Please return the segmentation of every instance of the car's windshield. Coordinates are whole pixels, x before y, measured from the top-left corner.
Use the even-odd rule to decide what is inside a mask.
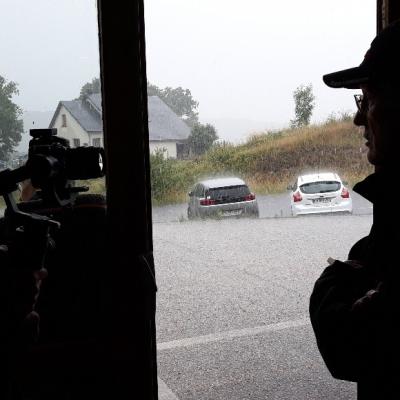
[[[303,193],[308,194],[322,193],[338,191],[339,190],[341,185],[340,182],[336,181],[320,181],[318,182],[312,182],[305,184],[301,185],[300,188]]]
[[[251,193],[247,186],[243,185],[244,186],[233,186],[216,188],[212,188],[207,191],[207,195],[210,196],[210,199],[218,200],[226,198],[232,198],[243,197]]]

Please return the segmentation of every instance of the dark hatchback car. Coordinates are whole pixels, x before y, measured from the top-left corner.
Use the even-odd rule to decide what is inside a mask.
[[[220,178],[204,180],[197,183],[189,193],[188,216],[189,219],[197,218],[216,217],[240,217],[244,216],[255,217],[259,217],[259,210],[255,194],[251,192],[246,183],[241,179],[234,177],[229,178]]]

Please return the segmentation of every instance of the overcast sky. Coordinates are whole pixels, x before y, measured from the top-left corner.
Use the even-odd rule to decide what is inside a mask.
[[[229,125],[234,135],[235,126],[244,132],[250,129],[272,129],[287,126],[294,115],[293,91],[301,84],[312,84],[316,101],[312,122],[321,122],[332,112],[354,110],[352,91],[342,89],[334,90],[324,86],[320,77],[325,73],[358,65],[361,61],[375,34],[376,24],[376,0],[247,0],[146,0],[145,4],[147,43],[148,80],[157,85],[189,88],[194,98],[199,101],[200,121],[215,123],[222,136],[229,136]],[[78,96],[81,86],[99,74],[98,38],[95,0],[0,0],[1,19],[0,30],[0,75],[19,84],[20,95],[14,99],[24,111],[54,111],[59,100],[69,100]]]

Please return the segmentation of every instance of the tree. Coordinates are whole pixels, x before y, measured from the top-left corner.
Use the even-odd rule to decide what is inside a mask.
[[[197,110],[199,103],[195,100],[193,98],[189,89],[184,89],[180,87],[175,88],[169,87],[162,89],[148,82],[147,87],[148,96],[157,96],[161,99],[180,117],[191,127],[198,122],[198,114]],[[79,99],[82,99],[86,96],[95,93],[101,93],[101,84],[99,78],[93,78],[91,82],[84,84],[81,89]]]
[[[101,93],[101,86],[100,79],[98,78],[93,78],[92,81],[87,83],[82,86],[80,93],[79,99],[83,100],[86,96],[97,93]]]
[[[21,139],[23,131],[23,122],[20,118],[22,115],[22,111],[12,100],[13,95],[18,95],[17,83],[10,81],[8,82],[0,75],[0,161],[6,161],[9,157],[10,153],[13,151],[15,146],[17,146]]]
[[[312,84],[307,85],[301,85],[294,91],[293,96],[295,103],[295,119],[291,121],[291,127],[296,128],[309,125],[312,114],[314,107],[314,102],[315,98],[312,92]]]
[[[148,82],[147,88],[148,96],[156,95],[161,99],[180,117],[190,126],[193,127],[198,121],[198,114],[197,110],[199,103],[195,100],[193,98],[189,89],[184,89],[181,87],[174,88],[168,87],[161,89],[155,85]]]
[[[188,143],[191,150],[194,155],[200,155],[206,152],[212,145],[214,141],[218,139],[218,136],[215,127],[210,124],[204,125],[200,123],[195,123],[188,138]]]

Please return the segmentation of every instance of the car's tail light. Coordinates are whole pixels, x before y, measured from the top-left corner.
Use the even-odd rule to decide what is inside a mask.
[[[251,193],[245,196],[245,201],[250,201],[255,200],[256,197],[254,193]]]
[[[302,201],[302,197],[300,193],[301,192],[297,192],[293,193],[293,201],[296,202]]]
[[[341,197],[344,198],[349,198],[350,196],[349,192],[347,188],[343,187],[341,194]]]
[[[200,205],[206,206],[213,205],[215,204],[215,200],[210,199],[206,198],[207,199],[201,199],[200,201]]]

